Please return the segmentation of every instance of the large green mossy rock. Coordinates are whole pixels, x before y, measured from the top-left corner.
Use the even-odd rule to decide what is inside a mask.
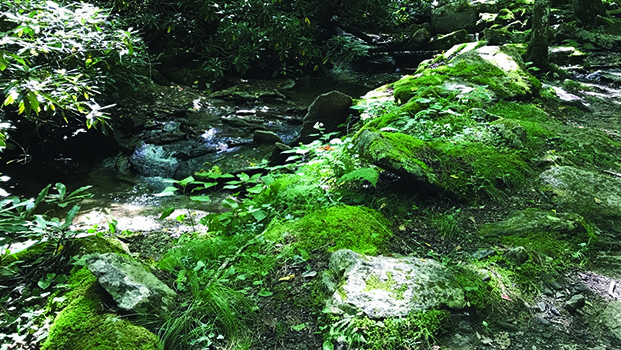
[[[330,251],[341,249],[349,249],[364,254],[378,254],[386,245],[392,233],[389,227],[389,222],[379,213],[369,208],[349,206],[338,206],[313,212],[293,222],[273,225],[264,235],[273,242],[281,240],[288,241],[294,240],[293,246],[307,250],[316,249],[323,246]]]
[[[600,319],[602,324],[608,328],[612,337],[616,338],[617,341],[621,342],[621,301],[611,301],[605,309],[602,314]]]
[[[97,282],[97,278],[84,268],[74,272],[71,276],[69,282],[71,290],[65,297],[66,305],[57,316],[50,329],[49,335],[42,347],[42,350],[80,350],[84,349],[95,350],[153,350],[158,349],[158,337],[143,327],[135,325],[127,320],[104,311],[104,305],[110,301],[101,299],[105,293]]]
[[[532,233],[551,232],[576,235],[585,232],[585,222],[583,217],[579,215],[571,213],[563,213],[535,208],[530,208],[515,213],[504,220],[497,222],[485,224],[480,231],[480,235],[488,237],[517,236],[525,236]]]
[[[378,132],[366,129],[358,134],[354,140],[357,151],[362,158],[381,168],[411,180],[420,185],[433,189],[450,193],[465,200],[472,200],[481,195],[488,195],[494,197],[500,195],[503,188],[523,184],[531,172],[530,168],[517,152],[502,151],[495,147],[481,143],[466,143],[458,145],[440,142],[426,142],[409,135],[401,133]]]
[[[617,228],[621,215],[621,178],[617,176],[565,166],[552,168],[542,173],[539,178],[542,185],[542,190],[548,194],[553,202],[557,205],[559,210],[578,213],[588,220],[605,227]]]
[[[421,65],[415,75],[405,77],[393,84],[395,101],[399,104],[407,103],[412,97],[418,96],[427,87],[437,85],[443,86],[448,89],[456,85],[465,85],[472,88],[483,87],[496,97],[503,99],[528,99],[541,88],[541,83],[529,73],[517,50],[508,46],[483,46],[478,48],[476,44],[464,45],[453,48],[434,61],[438,63],[428,62]],[[437,64],[443,61],[447,64]]]
[[[326,310],[335,314],[347,313],[353,315],[361,311],[371,318],[402,317],[414,312],[418,312],[441,307],[462,308],[466,306],[466,302],[463,290],[448,268],[433,260],[408,257],[401,258],[381,256],[373,257],[358,254],[350,250],[339,250],[332,254],[330,261],[330,270],[323,277],[324,283],[331,296],[327,302]]]
[[[364,158],[372,162],[379,167],[401,176],[406,176],[418,181],[432,185],[437,185],[437,178],[432,169],[422,160],[425,153],[433,152],[426,146],[426,142],[402,133],[382,133],[365,130],[356,138],[356,147],[359,154]]]

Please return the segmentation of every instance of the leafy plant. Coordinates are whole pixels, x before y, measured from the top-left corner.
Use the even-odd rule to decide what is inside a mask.
[[[366,339],[363,335],[363,331],[357,325],[356,319],[353,317],[344,317],[344,318],[333,323],[328,332],[324,337],[323,350],[335,350],[335,343],[347,344],[349,346],[366,343]]]
[[[122,84],[131,85],[136,73],[136,68],[145,65],[146,60],[141,55],[141,42],[134,31],[120,28],[107,11],[88,4],[71,3],[64,6],[51,1],[29,0],[14,2],[4,2],[2,6],[2,17],[3,29],[0,33],[1,48],[0,53],[0,93],[3,97],[3,107],[13,111],[38,125],[53,126],[72,119],[84,120],[88,128],[108,120],[103,108],[94,96],[102,92],[120,88]]]

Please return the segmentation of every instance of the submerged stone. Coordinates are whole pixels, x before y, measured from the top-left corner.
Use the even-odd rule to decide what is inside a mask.
[[[121,255],[111,253],[92,256],[87,261],[88,268],[98,279],[100,284],[112,297],[121,309],[135,313],[142,316],[155,316],[167,319],[174,306],[174,301],[177,294],[158,279],[151,273],[146,271],[139,263]]]
[[[165,151],[163,146],[142,143],[141,145],[137,147],[133,154],[130,158],[130,162],[134,168],[140,175],[150,177],[158,176],[166,178],[172,178],[179,164],[178,159],[174,157],[174,155],[169,152]]]
[[[578,213],[594,223],[603,225],[607,227],[616,227],[618,222],[621,218],[621,177],[565,166],[552,168],[542,173],[539,178],[544,191],[550,195],[552,201],[557,205],[559,210]]]
[[[332,294],[327,303],[327,309],[334,314],[364,312],[368,317],[378,318],[407,316],[407,314],[441,307],[462,308],[466,306],[464,292],[447,269],[434,260],[411,258],[413,257],[398,258],[381,256],[375,257],[361,255],[349,250],[339,250],[332,255],[330,262],[330,271],[338,282],[326,285]]]

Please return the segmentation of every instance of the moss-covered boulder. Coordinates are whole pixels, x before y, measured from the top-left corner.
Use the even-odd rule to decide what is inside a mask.
[[[584,218],[579,215],[571,213],[563,213],[535,208],[531,208],[525,210],[519,211],[501,221],[486,224],[482,226],[480,233],[482,236],[491,237],[514,236],[525,236],[531,233],[544,232],[555,232],[575,235],[586,231]]]
[[[616,342],[617,341],[621,342],[621,301],[611,301],[608,305],[603,312],[601,316],[601,323],[606,326],[609,330],[612,337],[616,338]]]
[[[293,246],[307,250],[315,249],[320,246],[330,251],[341,249],[349,249],[364,254],[378,254],[386,245],[392,233],[389,227],[389,223],[380,213],[368,208],[349,206],[339,206],[315,211],[293,222],[273,225],[264,235],[272,241],[278,241],[282,239],[286,241],[294,241]]]
[[[96,276],[101,286],[109,293],[120,308],[144,318],[152,317],[169,318],[172,311],[177,294],[136,261],[128,257],[112,253],[94,255],[85,260],[89,269]]]
[[[432,31],[435,33],[449,33],[460,29],[471,30],[475,28],[478,17],[478,10],[467,0],[456,0],[452,1],[446,1],[442,6],[438,6],[432,9],[431,16],[431,21]]]
[[[413,96],[422,97],[420,92],[425,92],[429,86],[442,86],[446,88],[458,84],[474,87],[478,86],[484,87],[498,98],[505,99],[526,99],[538,91],[541,87],[541,83],[529,73],[517,50],[507,46],[483,46],[478,48],[476,44],[468,45],[463,44],[455,47],[433,61],[421,65],[415,75],[405,77],[393,84],[395,100],[399,105],[408,102]],[[444,62],[447,64],[438,64]]]
[[[594,223],[607,227],[616,227],[621,219],[621,178],[617,176],[565,166],[552,168],[542,173],[539,178],[542,185],[542,190],[549,195],[551,200],[557,205],[559,210],[578,213]]]
[[[463,290],[447,268],[433,260],[408,257],[400,258],[380,256],[376,257],[360,255],[350,250],[339,250],[332,255],[330,262],[330,271],[323,277],[331,296],[327,302],[327,310],[336,314],[346,313],[355,314],[360,311],[373,318],[398,317],[405,316],[413,312],[418,312],[440,307],[461,308],[466,306]],[[330,282],[334,278],[337,282]]]
[[[65,297],[66,305],[53,322],[48,337],[43,345],[41,350],[79,350],[83,349],[96,350],[158,350],[158,337],[143,327],[135,325],[127,320],[105,312],[104,307],[109,301],[102,299],[105,292],[97,282],[97,278],[89,272],[85,267],[71,274],[69,282],[71,290]]]
[[[471,41],[469,37],[468,32],[464,29],[463,29],[444,35],[439,35],[431,40],[428,44],[424,47],[429,50],[445,50],[449,49],[455,45],[466,42]]]
[[[451,144],[442,142],[427,142],[402,133],[377,132],[363,129],[354,141],[358,152],[363,158],[379,167],[412,180],[421,185],[437,190],[445,191],[465,200],[473,200],[480,195],[499,196],[504,188],[524,184],[531,171],[528,165],[517,152],[501,150],[493,146],[480,143]]]
[[[384,169],[396,174],[409,177],[427,184],[433,185],[437,185],[437,178],[432,169],[421,159],[424,153],[430,151],[425,142],[405,134],[399,133],[385,133],[373,132],[369,130],[364,130],[356,137],[356,149],[361,156],[376,165]]]

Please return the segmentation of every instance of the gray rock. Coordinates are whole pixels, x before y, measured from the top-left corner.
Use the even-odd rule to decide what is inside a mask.
[[[486,224],[481,228],[480,234],[484,236],[524,236],[532,233],[547,232],[554,232],[572,234],[583,232],[585,229],[582,223],[584,219],[578,215],[545,210],[534,208],[528,209],[516,212],[506,219],[498,222]]]
[[[270,131],[258,130],[257,129],[254,133],[253,138],[253,142],[260,144],[269,144],[282,143],[282,139],[275,133]]]
[[[450,272],[436,261],[426,259],[386,257],[382,256],[374,257],[360,255],[350,250],[339,250],[332,255],[330,262],[330,268],[334,276],[339,278],[332,296],[327,303],[327,309],[334,314],[363,312],[370,317],[379,318],[404,316],[410,313],[442,306],[454,308],[462,308],[466,306],[463,290],[454,280]]]
[[[440,35],[431,40],[426,46],[426,49],[433,50],[446,50],[451,48],[455,45],[467,42],[471,41],[470,40],[468,33],[465,29],[463,29],[444,35]]]
[[[580,294],[578,294],[573,296],[564,304],[564,308],[571,313],[575,312],[583,307],[585,303],[585,299],[584,295]]]
[[[304,116],[302,130],[299,137],[296,142],[307,143],[318,137],[309,136],[315,134],[319,134],[319,130],[314,127],[320,123],[323,132],[328,133],[337,131],[339,125],[344,124],[351,112],[349,108],[352,104],[352,98],[349,96],[337,91],[331,91],[317,97],[313,103],[309,106],[308,113]]]
[[[156,316],[167,319],[174,306],[174,301],[177,294],[158,279],[151,273],[145,270],[143,266],[127,257],[112,253],[93,255],[86,262],[89,269],[98,279],[100,284],[112,297],[121,309],[135,313],[142,316]]]
[[[510,331],[519,331],[520,327],[516,325],[508,322],[500,321],[496,324],[501,328]]]
[[[518,266],[524,264],[530,257],[528,253],[524,247],[520,246],[512,248],[504,254],[505,259]]]
[[[611,335],[621,341],[621,301],[611,301],[603,312],[600,316],[601,322],[610,329]]]
[[[621,218],[621,178],[604,174],[566,166],[552,168],[542,173],[539,178],[542,185],[542,189],[549,194],[553,202],[557,204],[559,210],[577,213],[588,218],[593,222],[604,227],[614,227]]]
[[[468,31],[475,29],[478,18],[478,11],[471,4],[469,0],[457,0],[432,9],[431,16],[431,21],[432,31],[435,33],[449,33],[457,30],[464,29]]]

